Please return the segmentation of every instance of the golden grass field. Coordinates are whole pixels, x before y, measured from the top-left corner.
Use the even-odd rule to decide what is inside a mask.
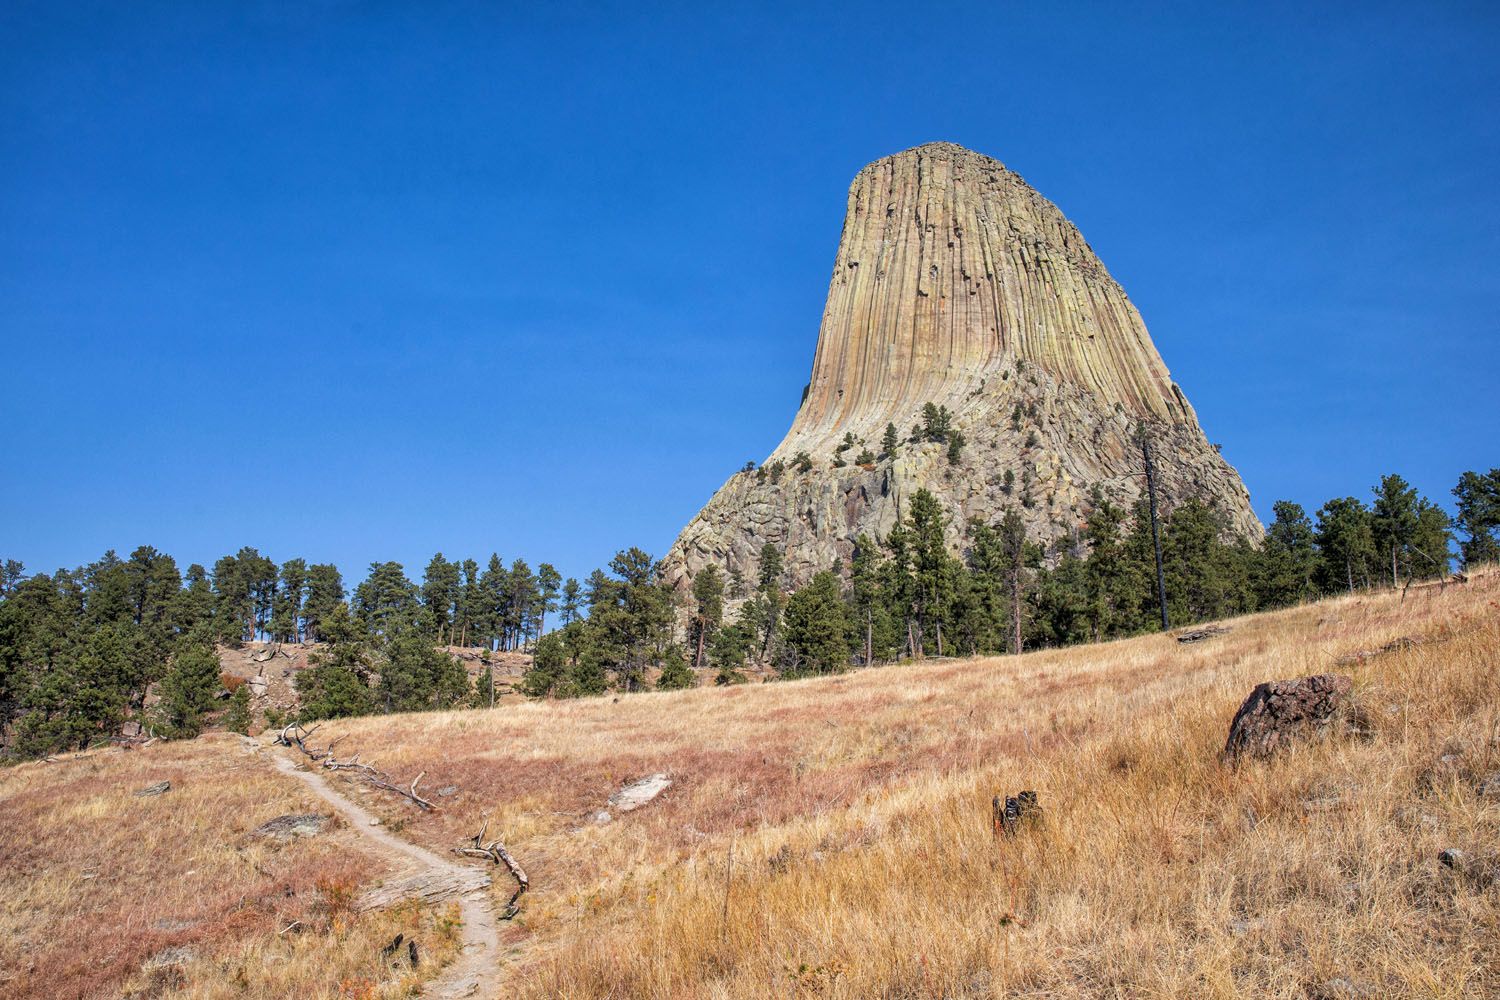
[[[417,776],[440,809],[425,814],[391,795],[331,778],[403,836],[444,853],[475,832],[484,816],[532,878],[518,917],[502,930],[507,997],[1449,997],[1500,996],[1500,798],[1476,791],[1500,766],[1500,574],[1457,585],[1365,594],[1227,622],[1230,633],[1189,646],[1163,635],[1022,656],[900,665],[814,680],[334,722],[316,732],[405,779]],[[42,973],[86,979],[68,963],[125,971],[174,939],[148,931],[152,918],[197,904],[203,955],[175,996],[340,996],[339,980],[359,979],[392,996],[412,984],[369,972],[396,919],[432,921],[431,914],[366,916],[339,927],[314,888],[247,912],[234,901],[291,879],[304,888],[326,870],[361,885],[381,875],[361,868],[353,830],[295,845],[268,881],[226,846],[267,815],[296,811],[297,788],[223,738],[16,768],[0,775],[0,970],[0,996],[80,995],[39,991]],[[1217,760],[1232,714],[1256,682],[1333,671],[1351,674],[1372,734],[1306,746],[1270,762],[1228,767]],[[992,834],[990,798],[1037,789],[1046,818],[1012,839]],[[172,771],[224,777],[184,805],[192,819],[168,816],[183,799],[132,800],[129,790]],[[620,784],[659,771],[675,784],[649,805],[600,825],[594,818]],[[87,866],[123,868],[117,888],[78,881]],[[318,928],[286,942],[275,928],[300,912]],[[256,959],[281,954],[275,987]],[[513,889],[500,872],[491,893],[502,903]],[[1437,860],[1448,848],[1466,852],[1457,869]],[[160,894],[178,884],[202,888],[168,901]],[[1360,657],[1404,636],[1415,645]]]
[[[72,755],[0,771],[0,996],[57,1000],[85,997],[392,997],[409,995],[421,973],[381,959],[380,950],[399,932],[415,936],[431,950],[429,965],[451,958],[452,928],[443,923],[448,915],[408,906],[360,915],[352,910],[358,892],[388,873],[337,820],[326,834],[282,843],[249,836],[259,824],[283,814],[328,812],[297,784],[243,752],[239,737],[215,735],[191,741]],[[137,798],[133,791],[166,779],[172,790],[157,797]]]

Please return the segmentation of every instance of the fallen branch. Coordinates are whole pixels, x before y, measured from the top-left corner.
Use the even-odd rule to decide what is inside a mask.
[[[484,838],[489,823],[486,815],[480,830],[471,840],[472,846],[455,848],[455,853],[464,856],[486,858],[506,868],[518,884],[518,888],[510,898],[500,919],[509,920],[519,912],[517,901],[529,888],[529,878],[500,840],[485,843]]]
[[[328,770],[355,772],[374,787],[401,795],[425,811],[435,810],[434,804],[418,795],[416,789],[426,772],[421,773],[405,789],[395,782],[394,777],[370,765],[358,762],[358,754],[344,761],[338,760],[333,754],[334,749],[344,736],[337,737],[322,749],[310,748],[306,741],[319,726],[305,729],[299,723],[293,722],[285,726],[275,742],[281,745],[298,749],[311,760]]]
[[[1224,634],[1230,631],[1228,627],[1216,625],[1209,625],[1181,632],[1176,638],[1179,643],[1193,643]]]

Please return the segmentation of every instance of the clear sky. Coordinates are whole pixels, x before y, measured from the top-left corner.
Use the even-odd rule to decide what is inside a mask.
[[[737,466],[768,454],[789,425],[808,375],[850,178],[865,162],[923,142],[950,139],[1001,159],[1062,208],[1129,292],[1207,431],[1242,474],[1263,517],[1278,497],[1315,507],[1333,494],[1365,496],[1381,472],[1398,471],[1443,502],[1461,470],[1500,465],[1500,8],[1493,3],[1079,5],[1040,3],[683,6],[345,2],[92,4],[11,2],[0,13],[0,551],[42,571],[150,542],[188,564],[253,544],[275,559],[335,560],[355,580],[372,559],[398,559],[416,577],[431,555],[544,559],[579,577],[631,543],[657,554]]]

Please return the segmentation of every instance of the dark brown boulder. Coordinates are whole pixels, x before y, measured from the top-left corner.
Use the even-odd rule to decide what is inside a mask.
[[[1224,760],[1233,762],[1245,757],[1264,759],[1291,742],[1324,737],[1339,724],[1355,719],[1351,696],[1352,681],[1347,675],[1323,674],[1299,678],[1260,683],[1251,693],[1233,717],[1223,755]]]

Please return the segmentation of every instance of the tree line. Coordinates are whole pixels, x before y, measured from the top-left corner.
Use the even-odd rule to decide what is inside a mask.
[[[931,492],[917,490],[899,524],[884,539],[857,538],[849,564],[832,566],[788,594],[783,553],[772,543],[763,547],[753,579],[708,565],[692,579],[684,642],[675,643],[668,596],[652,597],[646,569],[590,593],[590,615],[542,638],[524,688],[534,696],[566,697],[641,687],[643,660],[661,667],[660,688],[693,684],[693,668],[715,668],[717,683],[739,683],[750,663],[775,667],[782,678],[833,672],[857,665],[928,656],[981,655],[1118,638],[1160,629],[1162,619],[1149,506],[1145,497],[1127,512],[1095,489],[1082,528],[1047,549],[1028,537],[1021,512],[1012,507],[997,522],[963,525],[961,555],[952,554],[946,517]],[[1259,545],[1231,533],[1224,514],[1194,498],[1181,503],[1161,518],[1162,573],[1169,622],[1180,625],[1299,603],[1337,592],[1408,584],[1448,573],[1455,528],[1465,566],[1500,559],[1500,468],[1486,473],[1466,472],[1453,490],[1458,515],[1451,517],[1397,475],[1383,476],[1368,503],[1353,496],[1331,499],[1311,517],[1299,504],[1281,500]]]
[[[395,562],[374,563],[351,594],[337,566],[294,558],[279,565],[249,546],[216,561],[211,571],[196,563],[181,572],[173,556],[143,545],[124,558],[112,551],[84,567],[31,576],[13,559],[0,566],[0,745],[10,757],[30,757],[84,746],[115,733],[126,719],[137,719],[164,736],[194,736],[225,691],[216,645],[237,647],[248,641],[322,644],[297,682],[305,712],[325,716],[449,707],[473,697],[466,670],[437,646],[476,645],[494,651],[521,649],[546,630],[549,614],[560,612],[565,622],[580,614],[582,590],[546,562],[533,571],[523,559],[506,565],[493,554],[482,571],[475,560],[448,561],[441,553],[432,557],[419,585]],[[227,706],[226,725],[249,726],[248,690],[236,688]]]
[[[316,641],[318,648],[296,680],[303,719],[494,704],[494,681],[488,665],[475,683],[446,645],[533,652],[521,688],[529,696],[555,697],[689,687],[706,668],[718,683],[739,683],[753,664],[793,677],[906,658],[1002,653],[1128,636],[1161,627],[1150,516],[1144,500],[1127,512],[1095,490],[1079,530],[1046,549],[1028,536],[1020,510],[1011,508],[997,522],[962,525],[958,556],[938,500],[921,489],[889,536],[857,538],[850,561],[817,573],[802,588],[789,588],[783,552],[767,544],[751,577],[706,566],[682,593],[665,583],[660,563],[638,548],[625,549],[580,584],[546,565],[432,558],[418,584],[395,562],[375,563],[351,593],[336,566],[290,559],[279,566],[253,548],[180,572],[173,557],[145,545],[123,559],[111,551],[86,567],[30,576],[13,560],[0,566],[0,736],[11,759],[83,747],[116,733],[125,719],[139,719],[164,736],[193,736],[226,693],[215,644]],[[1500,468],[1459,478],[1453,519],[1396,475],[1383,477],[1369,500],[1335,497],[1310,517],[1299,505],[1281,500],[1259,545],[1232,535],[1223,514],[1192,498],[1163,514],[1160,529],[1168,617],[1174,626],[1291,604],[1332,593],[1408,583],[1448,573],[1455,530],[1465,566],[1500,560]],[[247,690],[240,686],[229,700],[223,724],[244,732],[250,721]]]

